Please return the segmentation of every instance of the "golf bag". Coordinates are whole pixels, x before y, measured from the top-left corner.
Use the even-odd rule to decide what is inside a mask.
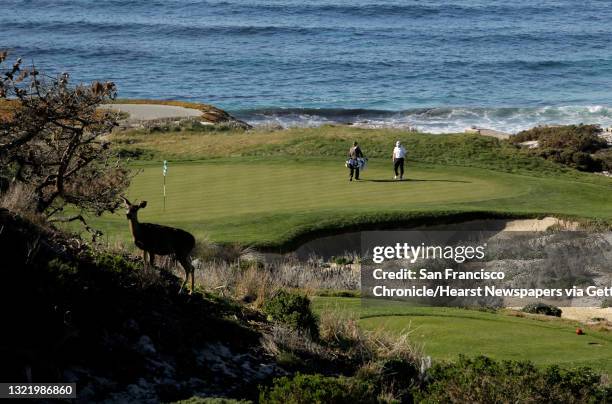
[[[365,169],[367,165],[367,158],[358,158],[354,159],[348,159],[345,163],[345,167],[350,168],[355,168],[360,170],[361,171],[365,170]]]

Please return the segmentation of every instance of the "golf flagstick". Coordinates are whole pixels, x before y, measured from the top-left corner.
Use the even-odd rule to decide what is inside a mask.
[[[165,213],[166,201],[166,177],[168,169],[167,162],[165,159],[163,162],[163,206],[163,210]]]

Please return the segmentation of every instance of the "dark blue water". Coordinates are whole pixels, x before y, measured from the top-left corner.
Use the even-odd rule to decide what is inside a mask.
[[[471,124],[511,131],[541,123],[589,122],[612,125],[612,1],[542,0],[423,0],[419,1],[379,0],[289,0],[267,1],[250,0],[200,1],[178,0],[74,0],[1,0],[0,45],[52,72],[69,71],[76,82],[100,79],[116,81],[121,96],[208,101],[255,122],[276,121],[286,124],[316,124],[329,121],[362,121],[372,125],[416,126],[429,131],[460,130]]]

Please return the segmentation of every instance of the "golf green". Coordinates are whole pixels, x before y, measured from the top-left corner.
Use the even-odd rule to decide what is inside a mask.
[[[430,215],[434,225],[436,216],[449,212],[487,211],[514,214],[547,214],[570,215],[591,218],[612,218],[612,183],[608,181],[583,183],[570,178],[558,177],[548,178],[506,173],[478,168],[408,163],[405,181],[394,181],[390,163],[385,160],[371,160],[360,181],[349,182],[347,169],[336,159],[256,158],[240,158],[170,163],[166,184],[166,199],[164,208],[161,164],[145,163],[135,167],[139,170],[127,195],[132,200],[148,200],[148,206],[139,213],[139,220],[182,227],[194,233],[197,238],[206,238],[218,242],[234,242],[264,246],[281,245],[302,234],[323,229],[346,228],[366,223],[403,221],[415,215]],[[127,221],[122,213],[94,219],[93,223],[104,231],[109,242],[129,240]]]

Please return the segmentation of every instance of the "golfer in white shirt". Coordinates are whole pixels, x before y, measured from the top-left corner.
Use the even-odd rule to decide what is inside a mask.
[[[394,179],[402,180],[404,172],[404,162],[406,155],[406,149],[402,146],[400,141],[398,140],[393,151],[393,155],[392,157],[394,168],[395,175]]]

